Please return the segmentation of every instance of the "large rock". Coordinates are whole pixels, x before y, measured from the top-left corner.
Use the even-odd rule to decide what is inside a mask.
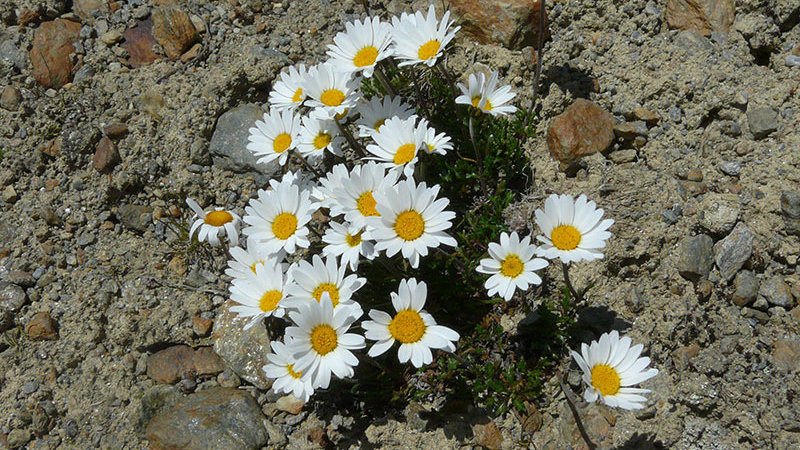
[[[701,279],[707,278],[714,262],[713,245],[713,240],[710,236],[703,234],[686,238],[680,245],[678,259],[678,270],[681,276],[692,281],[697,281]]]
[[[238,173],[255,172],[268,177],[278,172],[280,167],[276,160],[268,164],[259,164],[255,155],[246,148],[248,143],[249,128],[254,127],[256,120],[263,120],[263,112],[258,105],[250,103],[241,105],[226,112],[219,117],[209,146],[214,166],[226,170],[230,170]]]
[[[745,224],[740,222],[729,235],[715,244],[714,249],[715,261],[722,278],[727,281],[734,277],[743,266],[752,254],[753,248],[753,236],[749,229]]]
[[[271,387],[272,381],[264,376],[262,368],[267,362],[266,355],[272,351],[270,345],[272,338],[264,325],[258,324],[246,331],[242,328],[248,323],[250,319],[238,317],[236,313],[230,311],[230,307],[236,303],[228,301],[222,308],[216,319],[212,336],[214,343],[214,350],[237,375],[260,389],[265,390]]]
[[[712,31],[728,32],[734,20],[735,13],[733,0],[668,0],[665,13],[667,25],[670,29],[689,30],[697,31],[706,36],[710,35]]]
[[[152,15],[153,21],[153,27],[152,32],[154,37],[163,48],[169,58],[176,61],[192,44],[200,39],[199,35],[187,13],[178,8],[170,6],[155,8]]]
[[[179,449],[243,449],[257,449],[267,443],[267,435],[264,423],[265,418],[255,400],[247,392],[231,388],[214,387],[185,397],[171,408],[162,411],[151,420],[146,429],[146,436],[153,450]]]
[[[128,63],[134,68],[138,68],[142,66],[150,64],[160,57],[154,52],[153,47],[157,42],[152,33],[153,23],[153,18],[149,17],[145,20],[138,21],[135,26],[126,30],[123,35],[125,41],[120,45],[129,53]]]
[[[787,233],[800,236],[800,191],[783,191],[780,198],[781,211],[784,219],[785,229]]]
[[[29,53],[33,68],[33,77],[45,87],[59,88],[70,81],[74,65],[70,54],[76,51],[72,43],[78,40],[81,27],[79,23],[61,19],[42,23],[34,33],[33,46]]]
[[[554,118],[549,125],[547,135],[547,143],[552,157],[562,163],[562,168],[576,162],[582,157],[606,150],[613,141],[614,137],[614,120],[612,115],[593,102],[583,99],[578,99],[562,113]]]
[[[449,4],[462,26],[464,32],[470,35],[480,42],[500,44],[511,49],[520,49],[527,46],[536,46],[538,35],[538,28],[541,0],[451,0]],[[550,36],[547,18],[545,13],[545,40]]]

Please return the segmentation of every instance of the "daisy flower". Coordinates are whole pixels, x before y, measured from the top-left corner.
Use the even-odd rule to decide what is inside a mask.
[[[451,352],[455,352],[455,343],[459,338],[459,334],[451,329],[437,324],[432,316],[423,310],[427,295],[426,282],[417,282],[415,278],[401,280],[397,293],[391,292],[391,298],[396,314],[394,318],[382,311],[371,309],[369,315],[372,320],[363,322],[362,327],[366,330],[365,337],[376,342],[368,351],[369,356],[375,357],[384,353],[393,345],[395,341],[399,341],[398,358],[401,363],[410,362],[417,368],[432,362],[432,349],[441,349]]]
[[[309,98],[308,105],[315,109],[313,115],[318,118],[343,118],[351,108],[355,107],[359,98],[358,87],[360,83],[360,78],[353,78],[350,73],[336,71],[333,67],[327,64],[321,64],[311,69],[305,85],[306,92]]]
[[[497,88],[498,78],[498,74],[495,70],[491,75],[487,82],[485,74],[481,72],[476,76],[474,73],[469,75],[467,85],[459,83],[457,85],[463,94],[456,98],[456,103],[470,105],[485,113],[497,116],[510,114],[516,111],[516,106],[506,104],[517,95],[511,91],[511,87],[507,85]]]
[[[274,379],[272,386],[273,392],[290,394],[306,403],[313,393],[313,389],[310,376],[304,376],[303,371],[296,371],[295,368],[296,361],[292,353],[287,345],[279,341],[271,341],[272,352],[266,355],[268,362],[262,369],[265,375],[269,378]]]
[[[418,10],[414,15],[403,13],[400,18],[392,17],[393,35],[393,46],[394,56],[402,61],[399,66],[423,63],[431,68],[443,53],[446,46],[453,38],[460,28],[459,26],[447,31],[454,22],[449,20],[450,12],[446,11],[441,21],[437,21],[434,6],[430,5],[426,17]]]
[[[314,388],[328,388],[332,372],[339,378],[346,378],[352,376],[354,372],[353,367],[358,364],[358,360],[350,351],[366,347],[364,336],[347,333],[350,326],[362,313],[360,309],[348,308],[335,308],[326,292],[319,302],[306,302],[298,307],[298,311],[289,312],[290,319],[297,325],[286,328],[285,335],[289,338],[288,347],[297,361],[294,365],[294,370],[309,374]]]
[[[284,254],[273,254],[267,250],[263,244],[252,238],[247,238],[247,249],[237,246],[228,250],[233,259],[228,261],[228,267],[225,271],[225,274],[235,279],[245,278],[256,272],[256,265],[263,264],[269,267],[277,265],[283,258]]]
[[[396,117],[388,119],[372,137],[376,144],[367,145],[367,150],[375,156],[368,158],[380,161],[383,166],[390,170],[403,171],[406,177],[412,177],[415,164],[418,160],[417,151],[423,145],[424,135],[417,132],[416,122],[417,116],[412,116],[407,119],[401,119]]]
[[[309,191],[300,189],[295,183],[279,184],[277,189],[267,191],[259,190],[257,199],[252,199],[243,219],[249,226],[244,229],[243,233],[262,243],[268,252],[273,254],[283,250],[290,254],[294,253],[296,247],[307,248],[310,243],[307,237],[309,231],[306,226],[311,219],[311,215],[314,211],[309,198]]]
[[[399,172],[393,171],[387,172],[380,164],[371,161],[359,166],[355,166],[345,179],[333,190],[336,206],[331,208],[331,215],[339,215],[343,214],[346,221],[359,228],[365,228],[367,224],[367,218],[380,216],[380,212],[376,209],[377,203],[373,194],[382,191],[395,185],[399,176]]]
[[[401,119],[407,119],[416,114],[416,110],[410,105],[404,103],[400,97],[393,97],[385,96],[381,98],[374,96],[368,101],[362,103],[357,107],[361,117],[356,122],[359,128],[359,136],[364,137],[369,137],[374,133],[379,131],[385,121],[393,117],[397,117]]]
[[[341,148],[345,138],[341,135],[337,125],[332,119],[322,120],[307,116],[302,118],[302,125],[300,129],[298,146],[297,147],[299,153],[310,161],[316,161],[323,157],[325,149],[338,156],[343,156]]]
[[[536,285],[541,284],[542,280],[534,271],[545,267],[549,264],[545,259],[534,258],[536,248],[530,244],[531,238],[526,236],[521,242],[516,232],[509,235],[503,231],[500,237],[500,244],[494,243],[489,243],[488,251],[491,258],[482,259],[476,269],[478,272],[491,275],[485,284],[489,296],[500,294],[507,302],[511,299],[516,288],[526,291],[530,283]]]
[[[190,198],[186,198],[186,203],[195,213],[191,220],[196,219],[190,228],[189,237],[190,239],[199,228],[197,238],[199,242],[207,241],[213,246],[218,246],[220,242],[217,234],[224,230],[232,246],[238,245],[238,230],[241,220],[239,216],[233,212],[217,207],[212,211],[206,212],[201,208],[197,202]]]
[[[619,338],[619,333],[615,330],[610,333],[604,333],[598,341],[592,341],[590,346],[583,342],[581,349],[581,354],[571,350],[571,354],[583,372],[583,381],[588,385],[584,393],[584,397],[587,402],[595,402],[598,398],[608,406],[617,407],[629,410],[634,409],[642,409],[647,400],[642,394],[651,392],[646,389],[629,387],[647,380],[658,374],[658,370],[654,368],[647,368],[651,361],[649,357],[640,357],[643,347],[642,343],[631,347],[631,339],[627,337]]]
[[[311,197],[313,204],[316,208],[326,208],[330,210],[331,216],[341,215],[341,212],[337,212],[338,204],[335,198],[334,191],[340,188],[345,180],[350,176],[346,165],[342,164],[337,164],[323,177],[319,179],[319,185],[311,190]]]
[[[339,32],[334,38],[334,45],[328,45],[327,55],[332,58],[327,62],[335,69],[343,72],[352,73],[361,71],[365,77],[371,77],[376,63],[390,56],[391,52],[388,48],[392,39],[392,25],[381,21],[378,17],[372,17],[362,22],[358,20],[344,24],[346,32]]]
[[[615,222],[611,219],[601,220],[604,210],[597,209],[594,201],[587,201],[586,195],[580,195],[576,201],[571,195],[560,195],[552,194],[545,202],[544,211],[537,209],[535,213],[535,221],[544,234],[536,237],[543,245],[537,249],[537,255],[550,259],[560,258],[563,263],[577,262],[583,260],[590,261],[604,257],[599,250],[605,246],[605,242],[612,234],[606,230]]]
[[[281,303],[284,298],[284,290],[290,280],[284,278],[282,265],[267,266],[263,264],[256,264],[255,269],[255,274],[251,273],[247,277],[235,280],[230,286],[231,300],[239,304],[230,307],[230,311],[238,313],[239,317],[252,319],[243,327],[246,331],[265,317],[274,316],[279,318],[284,316],[284,308]]]
[[[264,121],[255,121],[255,127],[249,129],[248,143],[246,148],[260,158],[256,162],[266,164],[277,159],[280,165],[286,164],[290,150],[296,147],[300,126],[300,117],[295,115],[293,111],[289,110],[282,111],[272,108],[269,113],[264,113]]]
[[[302,104],[306,97],[302,87],[308,74],[304,64],[300,64],[296,67],[292,66],[288,68],[288,73],[284,72],[280,73],[280,80],[274,83],[272,91],[270,92],[268,101],[271,107],[279,111],[290,110],[294,110]]]
[[[369,223],[375,228],[369,234],[376,242],[376,251],[386,251],[386,256],[391,257],[399,252],[410,261],[412,268],[417,268],[420,256],[426,256],[429,248],[434,248],[442,244],[456,247],[457,241],[443,231],[451,227],[451,220],[455,217],[455,213],[443,209],[450,203],[447,198],[436,199],[439,189],[438,185],[428,188],[425,182],[416,185],[412,179],[399,182],[395,187],[374,193],[377,210],[381,216],[370,218]]]
[[[335,256],[327,256],[324,261],[319,255],[313,255],[311,264],[304,260],[299,261],[290,273],[295,283],[287,288],[288,297],[286,301],[287,306],[296,308],[310,302],[317,303],[321,302],[322,296],[327,295],[334,306],[338,310],[341,304],[351,309],[361,310],[360,305],[352,299],[352,294],[358,290],[366,283],[366,279],[358,277],[355,273],[345,276],[346,267],[344,263],[339,265]]]
[[[445,155],[447,151],[453,149],[453,145],[451,142],[451,138],[444,133],[437,134],[436,130],[428,125],[428,120],[421,117],[417,132],[423,135],[423,149],[429,154],[437,153],[435,154]]]
[[[323,248],[323,255],[330,257],[336,257],[341,256],[341,266],[347,264],[353,272],[357,271],[360,255],[371,261],[376,255],[373,243],[365,239],[363,228],[357,227],[347,223],[341,224],[334,222],[330,222],[331,228],[327,229],[322,239],[328,245]]]

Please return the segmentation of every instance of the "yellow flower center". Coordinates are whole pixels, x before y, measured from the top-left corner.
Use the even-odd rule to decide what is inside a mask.
[[[378,55],[378,49],[373,46],[369,46],[359,50],[353,59],[354,66],[359,67],[363,67],[371,65],[375,62]]]
[[[428,149],[428,153],[432,153],[434,149],[434,145],[430,144],[431,143],[426,143],[427,149]]]
[[[342,113],[339,113],[335,114],[334,118],[337,120],[341,120],[345,118],[347,116],[349,109],[346,108]]]
[[[615,369],[607,365],[601,364],[593,366],[591,373],[591,378],[592,386],[600,392],[604,396],[608,396],[617,394],[620,388],[621,379]]]
[[[330,325],[322,324],[317,326],[312,330],[310,338],[312,347],[318,354],[323,356],[336,349],[338,341],[336,332]]]
[[[479,108],[479,104],[481,100],[481,96],[476,96],[472,98],[472,104],[475,108]],[[494,108],[491,102],[487,99],[485,105],[483,106],[483,110],[490,111]]]
[[[272,224],[272,230],[274,234],[278,239],[285,240],[294,234],[297,228],[297,219],[295,215],[291,213],[282,213],[275,218]]]
[[[515,278],[522,273],[524,268],[524,264],[518,255],[514,254],[509,254],[501,263],[500,271],[502,275],[511,278]]]
[[[265,293],[261,298],[259,304],[260,309],[264,312],[268,312],[275,309],[282,298],[282,293],[277,290],[270,290]]]
[[[341,91],[337,89],[328,89],[323,92],[320,98],[320,101],[327,106],[335,107],[340,105],[345,99],[345,94]]]
[[[384,118],[382,119],[381,119],[376,122],[375,121],[374,127],[373,127],[375,131],[379,131],[380,127],[385,123],[386,119]]]
[[[394,163],[397,165],[401,165],[407,163],[413,159],[416,153],[417,147],[413,144],[404,144],[398,148],[393,158]]]
[[[421,46],[418,51],[418,58],[423,61],[428,59],[438,54],[441,45],[438,40],[431,40]]]
[[[296,372],[293,370],[294,364],[290,364],[286,366],[287,371],[289,375],[296,379],[300,379],[302,376],[302,371],[298,371]]]
[[[578,247],[581,241],[581,234],[573,225],[560,225],[552,230],[550,237],[555,247],[561,250],[572,250]]]
[[[359,232],[354,235],[352,235],[348,233],[345,238],[346,243],[351,247],[357,247],[362,241],[362,240],[361,236],[363,232]]]
[[[204,221],[207,224],[216,227],[224,226],[223,225],[232,221],[233,217],[229,212],[222,210],[214,211],[206,214]]]
[[[313,145],[317,150],[321,150],[327,147],[331,143],[332,139],[330,134],[321,132],[314,138]]]
[[[388,327],[390,334],[398,341],[402,343],[414,343],[419,341],[425,333],[426,327],[419,313],[413,310],[407,309],[399,312],[391,321]]]
[[[257,272],[256,268],[258,264],[262,264],[265,262],[262,260],[258,260],[260,261],[255,261],[250,267],[250,268],[253,273],[257,273]]]
[[[412,241],[417,239],[423,234],[425,227],[425,222],[421,214],[414,210],[408,210],[398,215],[393,228],[399,237],[407,241]]]
[[[339,289],[335,284],[331,283],[322,283],[312,292],[312,297],[319,302],[321,301],[322,294],[326,292],[328,293],[334,307],[336,307],[339,303]]]
[[[291,144],[292,140],[291,136],[287,133],[282,133],[275,138],[273,142],[273,150],[277,153],[281,153],[285,151]]]
[[[378,216],[380,215],[376,209],[376,205],[377,203],[372,194],[372,191],[367,191],[361,194],[357,200],[357,208],[362,215],[366,217],[373,216]]]
[[[300,102],[303,98],[303,90],[302,88],[298,88],[295,92],[292,98],[292,103],[296,103]]]

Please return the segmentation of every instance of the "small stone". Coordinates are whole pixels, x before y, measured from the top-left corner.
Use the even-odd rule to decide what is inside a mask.
[[[721,172],[729,176],[736,177],[740,175],[741,171],[741,164],[737,161],[723,161],[718,167]]]
[[[538,27],[541,2],[537,0],[451,0],[449,4],[451,9],[458,18],[463,32],[471,36],[480,42],[500,44],[510,49],[519,50],[526,46],[535,46],[538,39]],[[545,14],[544,40],[548,39],[550,35],[548,22]]]
[[[615,135],[625,140],[631,140],[638,136],[647,136],[648,130],[646,123],[642,121],[637,121],[633,122],[623,122],[614,126],[614,131]]]
[[[724,280],[729,281],[744,265],[751,256],[753,251],[753,244],[754,238],[748,227],[743,223],[739,223],[729,235],[715,244],[714,248],[715,260],[721,276]]]
[[[36,340],[54,340],[58,338],[55,323],[48,312],[40,312],[35,314],[31,320],[26,326],[25,331],[29,338]]]
[[[636,160],[637,156],[636,150],[632,149],[625,149],[623,150],[615,151],[609,154],[608,158],[616,164],[620,164],[632,162]]]
[[[196,58],[200,53],[202,49],[202,44],[198,43],[193,45],[190,49],[181,55],[180,60],[185,63],[190,61]]]
[[[109,6],[107,0],[74,0],[72,7],[74,13],[82,19],[91,23],[93,22],[95,17],[101,14],[109,12]]]
[[[21,309],[28,299],[24,290],[18,285],[4,281],[0,281],[0,309],[11,313],[15,313]]]
[[[10,311],[4,309],[0,309],[0,333],[5,331],[14,327],[14,317]]]
[[[485,448],[492,450],[497,450],[501,449],[503,441],[503,436],[499,429],[493,420],[487,418],[485,423],[474,424],[472,428],[476,443]]]
[[[207,336],[210,332],[213,324],[213,319],[207,319],[200,316],[192,316],[192,324],[193,332],[198,336],[203,337]]]
[[[736,274],[734,281],[734,292],[731,297],[731,301],[736,305],[741,307],[746,306],[754,302],[757,296],[759,288],[759,280],[752,271],[745,270]]]
[[[187,14],[179,8],[170,6],[157,7],[152,13],[153,23],[152,34],[158,42],[163,48],[169,58],[176,61],[193,43],[197,42],[200,38],[198,33]]]
[[[123,39],[123,33],[118,30],[112,30],[107,32],[100,36],[100,40],[105,44],[110,46],[119,42]]]
[[[235,373],[229,369],[226,369],[217,376],[217,381],[221,387],[237,387],[241,385],[241,381],[239,377]]]
[[[740,214],[738,197],[732,194],[727,194],[709,193],[700,201],[699,210],[700,225],[712,235],[717,236],[723,236],[727,234],[732,230],[738,219]]]
[[[24,446],[32,439],[32,435],[30,431],[26,429],[14,429],[8,434],[7,441],[9,448],[13,449],[20,448]]]
[[[125,40],[121,45],[129,54],[128,63],[131,67],[136,68],[150,64],[160,57],[154,52],[153,47],[157,42],[152,33],[153,23],[152,17],[145,20],[138,21],[135,26],[126,30],[123,35]]]
[[[2,196],[4,203],[14,203],[18,200],[18,196],[16,191],[12,185],[5,186]]]
[[[762,297],[768,301],[770,305],[780,306],[786,309],[791,309],[794,303],[794,300],[789,288],[781,276],[775,275],[761,285],[758,292],[759,297]]]
[[[23,383],[22,391],[24,395],[29,395],[35,392],[39,389],[39,383],[34,380],[30,380]]]
[[[77,70],[73,78],[73,84],[77,84],[90,79],[95,75],[95,71],[93,67],[87,64],[84,64]]]
[[[201,347],[195,350],[186,345],[175,345],[150,355],[147,360],[147,375],[158,383],[171,384],[178,382],[187,371],[193,371],[198,376],[215,375],[225,369],[221,359],[216,355],[211,347]]]
[[[706,193],[707,189],[707,185],[703,182],[689,181],[681,181],[679,184],[679,189],[680,187],[682,197],[695,197]]]
[[[280,410],[288,413],[294,415],[300,414],[305,404],[302,400],[298,399],[291,394],[284,396],[280,397],[276,402],[276,408]]]
[[[20,27],[24,27],[30,23],[38,22],[40,18],[39,13],[28,8],[22,8],[18,15],[17,20],[17,25]]]
[[[755,320],[760,323],[765,323],[769,321],[769,315],[762,311],[756,309],[750,308],[742,308],[742,315],[747,318],[751,318]]]
[[[781,212],[782,212],[786,232],[800,237],[800,191],[782,191],[780,199]]]
[[[131,204],[123,204],[118,207],[117,216],[122,224],[129,229],[142,232],[146,230],[148,226],[152,223],[152,208],[147,206]]]
[[[20,92],[16,87],[12,86],[6,86],[0,95],[0,107],[9,111],[16,111],[21,101],[21,96]]]
[[[547,136],[548,147],[552,157],[562,163],[562,168],[576,162],[585,156],[604,151],[610,146],[614,138],[614,120],[612,115],[593,102],[583,99],[578,99],[562,113],[554,118],[548,127]]]
[[[707,280],[702,280],[697,283],[696,288],[696,292],[700,301],[703,302],[708,301],[713,293],[713,283]]]
[[[651,124],[655,124],[660,120],[660,116],[656,113],[640,107],[638,107],[633,109],[633,113],[636,118],[644,121]]]
[[[761,107],[759,108],[748,109],[747,116],[750,129],[755,139],[760,139],[765,137],[778,129],[778,112],[769,107]]]
[[[44,86],[50,88],[59,88],[69,82],[74,65],[70,56],[75,50],[73,43],[78,40],[81,27],[79,23],[61,19],[57,19],[53,21],[43,22],[34,33],[33,46],[29,53],[33,69],[33,77]]]
[[[232,388],[213,387],[190,395],[182,399],[171,408],[164,410],[152,418],[146,428],[146,435],[152,449],[156,450],[178,448],[190,450],[215,448],[246,449],[260,448],[267,443],[267,434],[264,425],[265,418],[258,404],[247,392]]]
[[[673,352],[673,360],[675,364],[679,371],[685,370],[688,366],[691,359],[697,356],[700,350],[699,345],[695,344],[690,344],[692,345],[680,347]]]
[[[769,308],[769,302],[763,297],[757,297],[756,299],[751,306],[754,309],[761,311],[767,311]]]
[[[791,54],[786,56],[785,61],[785,62],[788,67],[800,67],[800,56]]]
[[[686,179],[690,181],[697,182],[702,182],[704,178],[704,176],[702,170],[698,169],[693,169],[686,173]]]
[[[678,270],[681,276],[689,280],[694,281],[707,278],[714,262],[713,245],[713,240],[710,236],[703,234],[684,239],[679,249],[678,260]]]
[[[263,120],[263,110],[256,104],[248,103],[236,107],[222,114],[218,119],[208,149],[211,154],[214,166],[223,170],[229,170],[237,173],[256,172],[269,177],[277,173],[280,168],[276,160],[268,164],[257,163],[258,158],[246,148],[248,143],[249,129],[256,120]]]
[[[115,165],[119,163],[121,159],[115,144],[107,137],[104,136],[96,145],[92,165],[95,170],[102,173],[108,173],[112,171]]]
[[[735,12],[733,0],[667,0],[665,16],[667,24],[670,29],[689,30],[695,30],[706,36],[710,36],[712,31],[728,32],[734,21]]]
[[[126,124],[119,122],[113,122],[103,128],[103,134],[109,138],[113,139],[117,139],[123,137],[128,133],[128,129]]]
[[[249,319],[239,317],[235,312],[229,310],[235,303],[228,301],[217,314],[212,335],[215,351],[237,375],[260,389],[265,390],[271,387],[272,381],[264,375],[262,368],[267,362],[266,355],[271,352],[271,335],[263,325],[258,324],[246,330],[242,329]]]
[[[773,346],[772,358],[776,367],[782,371],[791,372],[795,372],[800,371],[800,341],[785,339],[774,341]]]

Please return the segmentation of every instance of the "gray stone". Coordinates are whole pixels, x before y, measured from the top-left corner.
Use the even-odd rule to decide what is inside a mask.
[[[209,147],[214,166],[224,170],[228,170],[239,173],[255,172],[264,176],[270,177],[279,171],[280,167],[276,160],[268,164],[257,163],[257,157],[247,148],[249,132],[249,128],[254,127],[256,120],[263,120],[263,112],[257,104],[243,104],[222,114],[218,119]]]
[[[30,431],[26,429],[13,429],[8,435],[7,439],[8,447],[14,449],[23,447],[26,444],[32,439],[32,435]]]
[[[212,335],[214,342],[214,350],[238,376],[263,390],[269,389],[273,382],[263,374],[262,368],[267,362],[266,355],[271,352],[270,344],[272,339],[264,324],[258,324],[245,331],[243,328],[250,319],[241,318],[235,313],[231,312],[230,307],[235,304],[229,300],[221,309],[216,318]]]
[[[709,235],[701,234],[684,239],[679,249],[678,260],[678,270],[681,276],[689,280],[695,281],[707,277],[712,267],[714,261],[713,248],[713,240]]]
[[[750,129],[756,139],[760,139],[765,137],[778,128],[778,113],[773,109],[769,107],[762,107],[758,108],[750,109],[747,112],[747,116]]]
[[[759,281],[753,272],[746,270],[738,272],[734,280],[734,286],[735,290],[731,297],[733,303],[738,306],[746,306],[752,303],[756,298],[759,288]]]
[[[21,287],[14,284],[3,281],[0,281],[0,310],[4,310],[13,313],[15,313],[20,310],[27,300],[27,296],[25,292]]]
[[[16,46],[12,40],[8,39],[0,43],[0,64],[9,64],[21,71],[27,67],[28,60],[27,59],[27,52],[22,51]]]
[[[769,304],[783,307],[787,309],[791,309],[794,302],[790,289],[781,276],[775,275],[761,285],[758,292],[759,297],[762,297],[769,302]]]
[[[714,246],[715,262],[720,271],[720,275],[724,280],[728,281],[732,279],[750,257],[753,251],[753,236],[749,229],[745,224],[740,222],[728,236],[718,242]]]
[[[12,313],[9,311],[4,309],[0,309],[0,333],[12,328],[14,325],[14,321]]]
[[[780,198],[781,209],[783,216],[785,225],[785,229],[787,233],[800,236],[800,191],[783,191]]]
[[[0,94],[0,107],[9,111],[16,111],[21,101],[21,96],[20,92],[16,87],[12,86],[7,86],[2,90],[2,94]]]
[[[90,79],[95,75],[95,70],[91,65],[85,64],[78,69],[73,78],[73,83],[77,84]]]
[[[258,449],[267,443],[267,435],[264,423],[266,419],[256,401],[247,392],[231,388],[214,387],[185,397],[174,406],[156,415],[149,423],[146,429],[146,435],[151,447],[155,449],[179,448],[184,449],[207,449],[211,448],[230,449]]]
[[[123,204],[118,207],[117,216],[122,224],[126,227],[130,229],[142,232],[146,230],[148,226],[152,221],[152,209],[147,206],[131,204]]]
[[[791,54],[786,57],[785,61],[787,66],[792,67],[800,67],[800,56]]]
[[[732,176],[739,176],[741,172],[741,164],[737,161],[723,161],[718,167],[720,171],[727,175]]]
[[[711,235],[719,237],[726,235],[732,230],[738,219],[740,214],[738,198],[735,194],[730,194],[708,193],[704,197],[699,206],[700,226],[707,230]]]
[[[744,317],[753,319],[760,323],[765,323],[769,321],[769,315],[765,312],[756,309],[748,308],[742,308],[742,314]]]

